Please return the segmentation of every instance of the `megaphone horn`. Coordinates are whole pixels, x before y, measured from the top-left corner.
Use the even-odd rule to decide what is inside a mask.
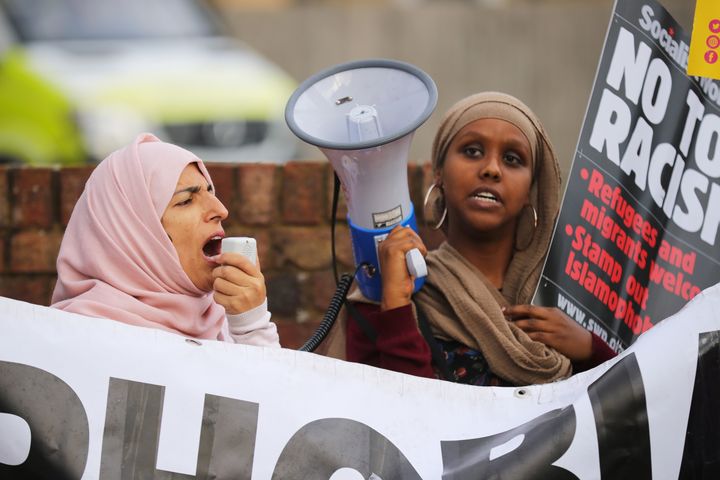
[[[348,216],[356,265],[369,264],[378,272],[377,246],[396,225],[410,226],[417,231],[413,205],[410,200],[407,177],[407,158],[414,131],[427,120],[437,104],[437,89],[431,78],[415,66],[394,60],[371,59],[340,64],[311,76],[300,85],[288,101],[285,112],[286,122],[293,133],[305,142],[319,147],[331,163],[342,185],[348,207]],[[372,274],[373,268],[358,272],[357,280],[363,295],[378,302],[381,297],[381,274]],[[427,271],[422,257],[416,249],[407,254],[409,272],[415,277],[415,291],[422,286]]]

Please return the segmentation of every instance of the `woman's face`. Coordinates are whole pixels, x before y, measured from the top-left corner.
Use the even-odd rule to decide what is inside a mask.
[[[220,253],[220,243],[225,234],[220,223],[228,216],[228,211],[215,195],[213,189],[199,170],[196,163],[191,163],[185,167],[178,181],[173,195],[161,219],[161,223],[169,236],[178,254],[182,268],[196,287],[204,291],[212,290],[213,282],[212,271],[217,265],[209,258]]]
[[[448,239],[455,235],[461,235],[465,238],[494,238],[514,241],[516,222],[525,205],[529,204],[530,192],[532,181],[532,155],[529,143],[522,131],[507,121],[489,118],[477,120],[467,125],[458,132],[449,145],[444,164],[439,174],[439,180],[443,187],[448,214]]]

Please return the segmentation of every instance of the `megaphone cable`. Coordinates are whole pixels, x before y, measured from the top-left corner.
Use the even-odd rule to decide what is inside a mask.
[[[334,174],[334,182],[331,221],[331,242],[332,264],[334,276],[336,283],[336,289],[331,299],[330,303],[321,323],[311,337],[300,347],[299,351],[313,352],[322,342],[327,335],[334,324],[346,299],[347,294],[355,277],[345,273],[340,279],[338,276],[335,243],[335,230],[336,216],[339,198],[340,181],[338,175]],[[357,266],[355,274],[362,267]]]
[[[334,187],[332,204],[331,225],[331,242],[332,262],[333,270],[336,282],[336,290],[332,297],[328,308],[319,326],[310,338],[300,347],[299,351],[312,352],[320,345],[330,331],[336,320],[344,303],[351,312],[353,317],[357,321],[359,326],[368,337],[374,341],[376,335],[373,328],[357,310],[346,300],[347,294],[351,286],[355,276],[361,268],[366,268],[368,264],[361,264],[357,266],[353,275],[345,273],[338,279],[336,251],[335,246],[335,229],[337,209],[339,198],[340,180],[336,173],[334,179]]]
[[[338,282],[335,293],[331,299],[330,304],[320,324],[313,335],[305,343],[299,350],[307,352],[312,352],[317,348],[327,335],[334,324],[345,301],[348,292],[354,277],[349,274],[345,273]]]

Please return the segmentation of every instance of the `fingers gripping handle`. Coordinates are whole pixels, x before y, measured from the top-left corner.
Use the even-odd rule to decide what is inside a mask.
[[[221,252],[227,252],[238,253],[246,257],[254,264],[256,264],[257,254],[256,239],[249,237],[227,237],[222,239],[221,248]]]
[[[405,253],[407,267],[409,272],[414,278],[419,278],[427,276],[427,266],[425,260],[422,255],[418,248],[414,248]]]

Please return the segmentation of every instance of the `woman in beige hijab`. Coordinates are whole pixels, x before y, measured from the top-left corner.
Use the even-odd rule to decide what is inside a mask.
[[[487,92],[464,98],[446,113],[436,135],[432,155],[434,182],[426,197],[428,223],[444,231],[446,240],[438,249],[427,254],[428,274],[424,287],[412,297],[413,283],[405,265],[405,252],[415,247],[426,253],[426,247],[411,228],[398,227],[380,244],[379,255],[383,280],[382,302],[377,306],[356,293],[352,297],[365,325],[349,319],[347,326],[346,359],[416,375],[433,376],[476,385],[519,385],[549,382],[571,376],[573,369],[598,364],[615,355],[603,341],[578,325],[558,309],[528,305],[535,290],[549,245],[558,211],[561,184],[557,159],[541,124],[531,110],[516,98],[501,93]],[[424,340],[417,320],[430,325]]]

